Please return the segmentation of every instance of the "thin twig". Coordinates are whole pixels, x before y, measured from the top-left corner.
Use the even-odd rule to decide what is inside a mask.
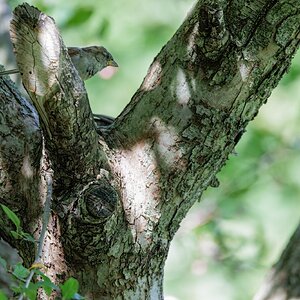
[[[47,229],[50,216],[51,209],[52,195],[53,189],[52,185],[53,183],[52,178],[52,174],[50,173],[46,173],[45,176],[46,183],[47,189],[46,202],[45,200],[44,211],[42,221],[42,228],[39,239],[38,244],[38,250],[36,254],[35,261],[36,262],[40,262],[42,254],[42,250],[45,237]]]
[[[37,251],[35,258],[34,264],[40,262],[42,257],[42,253],[44,241],[47,230],[51,209],[52,195],[53,187],[52,174],[47,172],[46,171],[45,178],[46,182],[47,192],[42,220],[42,227],[40,235],[38,242],[38,246]],[[34,270],[31,270],[26,280],[25,287],[26,288],[28,288],[34,274]],[[18,299],[19,300],[23,300],[23,295],[22,293]]]

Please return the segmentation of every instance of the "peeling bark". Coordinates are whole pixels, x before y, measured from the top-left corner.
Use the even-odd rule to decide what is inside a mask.
[[[299,44],[300,28],[300,4],[299,0],[229,1],[198,1],[182,25],[154,60],[140,88],[115,122],[98,137],[93,121],[85,88],[71,62],[65,47],[52,19],[26,4],[15,9],[11,32],[18,66],[21,71],[23,83],[37,109],[41,106],[48,121],[42,122],[47,158],[52,165],[55,185],[52,213],[44,249],[44,262],[55,281],[59,282],[72,275],[80,281],[81,293],[88,299],[163,299],[163,270],[170,242],[188,210],[208,186],[218,186],[216,176],[253,118],[287,69]],[[8,143],[1,143],[0,199],[24,218],[24,224],[37,222],[32,208],[41,207],[39,163],[42,157],[42,141],[36,114],[28,103],[22,102],[11,82],[4,77],[0,83],[0,103],[4,110],[8,102],[28,110],[24,115],[12,109],[3,112],[6,122],[0,129],[1,138],[13,139]],[[29,245],[17,244],[27,263],[33,259],[33,253],[26,251]],[[32,183],[20,176],[23,164],[30,166]],[[0,219],[2,237],[11,242],[8,225]],[[17,126],[25,128],[23,134],[13,128]],[[13,116],[17,125],[9,123]]]

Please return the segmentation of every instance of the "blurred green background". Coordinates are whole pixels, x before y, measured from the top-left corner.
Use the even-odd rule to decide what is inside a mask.
[[[297,224],[300,206],[300,178],[298,169],[300,164],[300,144],[299,125],[300,103],[299,99],[300,87],[300,55],[296,55],[290,71],[283,79],[268,101],[261,109],[259,116],[251,123],[236,149],[237,155],[232,155],[226,165],[218,176],[221,184],[218,189],[209,189],[203,196],[201,202],[196,204],[185,219],[172,244],[166,265],[165,280],[165,294],[167,299],[178,299],[241,300],[250,299],[258,289],[268,269],[276,261]],[[105,45],[120,65],[119,70],[111,80],[105,80],[95,77],[86,82],[93,112],[116,116],[120,113],[140,84],[152,60],[180,25],[194,2],[190,0],[154,0],[150,1],[132,0],[92,0],[78,1],[41,0],[29,2],[53,17],[60,29],[65,42],[68,46]],[[11,8],[24,1],[8,1]]]

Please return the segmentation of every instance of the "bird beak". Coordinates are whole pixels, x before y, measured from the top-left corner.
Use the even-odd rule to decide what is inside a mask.
[[[118,67],[118,64],[113,60],[108,60],[107,62],[107,66]]]

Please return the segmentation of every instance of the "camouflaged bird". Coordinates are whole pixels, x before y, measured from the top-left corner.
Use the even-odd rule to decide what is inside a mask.
[[[104,47],[100,46],[91,46],[82,48],[76,47],[68,47],[68,52],[70,57],[82,80],[86,80],[92,77],[97,73],[103,69],[108,66],[118,67],[118,64],[114,60],[112,56]],[[0,71],[0,76],[17,73],[19,73],[19,69],[11,69],[13,70]]]
[[[114,60],[112,56],[104,47],[100,46],[90,46],[82,48],[76,47],[68,47],[68,53],[71,59],[73,64],[78,72],[82,80],[86,80],[92,77],[100,71],[106,67],[110,66],[114,67],[118,67],[118,64]],[[42,104],[37,101],[34,101],[35,106],[45,126],[51,139],[51,132],[49,126],[48,118],[46,113]],[[1,71],[0,76],[17,73],[19,73],[19,69],[13,69],[11,70]],[[97,117],[98,122],[99,117]]]

